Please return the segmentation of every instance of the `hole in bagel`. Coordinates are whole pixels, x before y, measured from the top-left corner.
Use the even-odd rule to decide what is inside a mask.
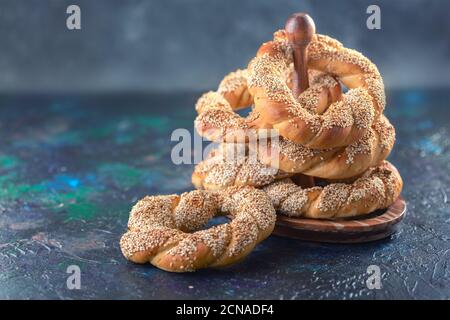
[[[239,110],[234,111],[239,115],[244,118],[248,116],[249,116],[250,112],[252,111],[252,107],[250,106],[246,107],[245,107]]]
[[[202,228],[201,229],[203,230],[208,229],[214,226],[216,226],[227,223],[230,221],[230,218],[226,216],[216,216],[214,217],[208,221],[208,223]]]

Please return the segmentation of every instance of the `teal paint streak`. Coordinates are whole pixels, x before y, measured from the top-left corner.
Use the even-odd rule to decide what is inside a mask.
[[[147,186],[153,183],[157,177],[148,171],[122,163],[106,163],[99,166],[94,173],[89,174],[84,177],[78,177],[68,174],[57,174],[50,180],[45,180],[32,184],[21,182],[16,173],[11,173],[0,177],[0,200],[9,201],[13,200],[33,203],[56,213],[63,213],[67,215],[67,220],[88,220],[105,213],[100,210],[101,199],[110,188],[112,186],[124,192],[138,186]],[[111,214],[117,214],[117,212],[111,212]]]
[[[13,201],[31,204],[58,214],[65,214],[65,221],[76,220],[86,220],[93,219],[102,213],[101,208],[101,200],[107,193],[111,186],[124,192],[134,187],[152,185],[154,180],[163,179],[150,171],[122,163],[104,163],[89,172],[79,176],[68,173],[54,175],[48,179],[36,181],[26,175],[31,169],[27,168],[27,163],[22,161],[14,155],[5,154],[0,156],[0,202],[6,207]],[[110,133],[119,131],[116,123],[110,123],[82,134],[71,131],[66,133],[62,132],[60,136],[56,138],[52,135],[35,137],[33,142],[28,136],[27,141],[36,147],[42,145],[43,141],[50,146],[65,145],[72,145],[82,141],[87,137],[95,137],[99,139],[107,138]],[[122,142],[131,142],[134,138],[144,134],[150,128],[154,128],[166,124],[165,118],[155,118],[150,117],[143,119],[132,117],[131,128],[136,128],[136,123],[139,123],[140,132],[127,141]],[[122,206],[118,202],[117,206],[121,210],[108,212],[118,215],[118,211],[128,214],[129,204]],[[126,126],[122,126],[121,130],[128,130]]]
[[[20,164],[20,160],[14,156],[8,155],[0,155],[0,168],[3,169],[11,169],[15,167],[19,164]]]
[[[99,178],[100,179],[107,183],[112,183],[116,187],[120,189],[127,190],[139,184],[145,184],[145,182],[148,182],[149,175],[147,171],[139,168],[133,167],[129,165],[122,163],[108,163],[100,165],[98,172]]]
[[[93,219],[101,213],[100,207],[101,199],[110,188],[112,186],[125,192],[133,187],[152,184],[154,177],[151,172],[122,163],[107,163],[101,165],[93,172],[81,177],[74,176],[69,174],[59,174],[55,175],[49,180],[44,180],[34,183],[30,183],[15,171],[7,172],[0,176],[0,202],[18,201],[31,203],[56,213],[63,213],[67,215],[67,220],[82,220]],[[4,161],[4,166],[11,168],[17,165],[18,161],[12,161],[13,156]]]
[[[156,116],[134,115],[133,116],[117,118],[109,118],[104,122],[97,125],[86,127],[82,125],[81,127],[76,123],[64,123],[64,129],[54,131],[54,126],[58,126],[58,121],[53,122],[49,119],[49,125],[43,128],[39,134],[22,137],[18,140],[13,142],[17,147],[26,147],[49,146],[55,147],[66,146],[76,146],[88,143],[92,143],[104,140],[107,141],[113,141],[117,144],[121,145],[130,144],[143,137],[152,133],[166,133],[169,123],[169,118],[165,116]],[[80,124],[84,123],[81,119]]]
[[[143,116],[139,116],[141,117],[137,117],[136,122],[138,125],[143,127],[144,128],[149,128],[154,129],[161,132],[165,132],[169,123],[169,118],[167,117],[144,116]]]
[[[124,119],[115,125],[116,129],[114,133],[114,140],[116,144],[129,144],[142,137],[149,133],[149,131],[155,131],[158,133],[162,133],[166,132],[170,120],[166,117],[148,116],[141,116],[135,116]]]
[[[98,206],[94,200],[99,197],[100,190],[89,186],[80,186],[80,181],[76,178],[56,175],[51,181],[46,180],[36,183],[28,183],[22,180],[16,172],[10,172],[0,176],[0,202],[8,203],[11,201],[18,201],[32,203],[56,213],[66,212],[69,218],[77,220],[93,218],[99,211]]]

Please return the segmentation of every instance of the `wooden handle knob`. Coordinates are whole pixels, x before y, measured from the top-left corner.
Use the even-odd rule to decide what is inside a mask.
[[[315,33],[315,25],[313,20],[308,14],[304,13],[295,13],[288,18],[285,25],[285,29],[288,37],[289,42],[294,46],[306,46],[311,42],[312,38]]]
[[[315,25],[313,20],[307,13],[295,13],[288,18],[285,25],[286,34],[289,42],[293,48],[294,62],[293,87],[293,95],[297,98],[299,94],[309,87],[307,63],[307,48],[315,33]]]

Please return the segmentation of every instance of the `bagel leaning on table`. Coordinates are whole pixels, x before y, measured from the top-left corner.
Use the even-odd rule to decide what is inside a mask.
[[[142,199],[132,208],[128,223],[128,231],[121,237],[120,246],[123,254],[127,259],[137,263],[144,263],[148,262],[161,269],[173,272],[186,272],[208,267],[221,267],[238,262],[250,253],[256,245],[271,234],[275,225],[276,215],[270,200],[264,191],[247,186],[243,187],[232,187],[216,192],[197,190],[178,195],[148,196]],[[201,228],[213,217],[219,215],[227,215],[231,217],[231,221],[205,230],[195,231]]]

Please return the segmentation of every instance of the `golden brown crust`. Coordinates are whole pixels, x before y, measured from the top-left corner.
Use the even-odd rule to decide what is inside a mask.
[[[313,218],[318,219],[335,219],[360,215],[367,214],[376,210],[386,208],[394,202],[400,194],[403,184],[402,178],[395,167],[387,161],[383,161],[378,165],[370,168],[359,178],[352,183],[333,183],[323,187],[316,187],[303,189],[295,184],[289,179],[279,180],[263,188],[267,193],[271,199],[274,206],[277,211],[288,216]]]
[[[195,107],[198,115],[195,121],[195,125],[196,129],[200,135],[212,141],[239,142],[247,142],[249,137],[256,136],[258,129],[265,129],[276,128],[283,132],[283,128],[278,128],[255,112],[244,118],[239,115],[234,111],[250,105],[254,102],[252,96],[249,91],[247,81],[249,73],[245,70],[238,70],[227,75],[221,82],[217,91],[211,91],[202,95],[197,102]],[[326,113],[329,106],[341,99],[341,87],[334,77],[317,71],[311,70],[309,73],[311,87],[298,98],[304,103],[306,111],[316,114]],[[292,65],[284,71],[283,77],[288,87],[291,85],[291,79],[293,67]]]
[[[396,168],[384,159],[389,155],[395,140],[395,130],[383,113],[385,102],[383,81],[375,65],[358,52],[345,48],[337,40],[321,35],[315,35],[308,49],[309,88],[296,97],[291,92],[293,70],[292,53],[284,31],[274,33],[274,40],[263,44],[246,70],[238,70],[227,75],[221,82],[217,90],[202,94],[196,105],[197,116],[195,126],[200,135],[223,143],[211,152],[208,158],[197,165],[192,175],[192,182],[199,189],[179,195],[148,196],[139,201],[131,210],[127,231],[120,240],[121,251],[127,259],[137,263],[150,263],[161,269],[172,272],[185,272],[210,267],[221,267],[238,262],[250,253],[256,245],[272,233],[276,218],[275,210],[289,216],[322,219],[337,219],[365,214],[387,207],[395,201],[402,190],[403,182]],[[232,221],[203,230],[211,218],[226,214]],[[275,129],[282,136],[277,146],[275,137],[261,137],[261,129]],[[252,104],[256,106],[246,118],[240,117],[235,111]],[[329,179],[324,187],[314,186],[314,177]],[[347,93],[342,93],[341,83],[349,89]],[[250,140],[258,137],[253,145]]]
[[[247,107],[253,104],[253,98],[248,91],[247,84],[247,79],[248,77],[246,69],[242,70],[239,69],[235,71],[230,73],[226,76],[223,79],[220,83],[217,92],[225,98],[229,103],[233,110],[237,110],[242,108]]]
[[[277,140],[246,145],[223,143],[220,148],[227,146],[235,148],[243,148],[245,152],[237,152],[235,157],[224,158],[223,152],[213,151],[209,158],[197,165],[192,176],[192,182],[197,188],[212,189],[219,189],[234,185],[248,185],[259,187],[294,173],[300,173],[311,176],[328,179],[345,179],[360,175],[370,167],[376,165],[387,158],[395,143],[395,129],[383,114],[372,127],[361,139],[345,147],[324,149],[314,149],[299,145],[283,138]],[[253,158],[247,157],[246,147],[252,151]]]
[[[192,175],[192,182],[197,189],[218,190],[233,186],[242,186],[246,185],[256,187],[261,187],[270,183],[276,180],[289,177],[292,174],[283,172],[277,169],[261,163],[256,156],[249,156],[246,144],[235,144],[223,143],[216,149],[212,150],[208,157],[196,166]]]
[[[315,35],[308,48],[308,67],[335,76],[350,89],[340,101],[336,101],[322,114],[310,114],[304,100],[311,101],[311,99],[304,99],[301,95],[309,95],[308,90],[301,94],[298,98],[294,97],[283,76],[292,63],[292,53],[283,30],[275,33],[275,39],[262,45],[259,50],[256,57],[248,64],[248,90],[254,99],[255,109],[259,113],[262,122],[270,124],[279,131],[282,136],[296,143],[313,148],[325,148],[346,146],[361,138],[383,111],[385,105],[384,88],[382,79],[375,65],[358,52],[344,47],[338,41],[322,35]]]
[[[279,169],[284,172],[293,173],[301,173],[312,176],[329,179],[344,179],[356,176],[362,173],[368,168],[377,164],[386,159],[393,147],[395,140],[395,129],[384,115],[382,115],[365,134],[362,138],[351,144],[343,148],[312,149],[292,142],[286,139],[280,139],[278,144],[271,146],[263,145],[257,152],[259,159],[262,163],[267,165],[275,163],[274,158],[278,159]]]
[[[197,190],[180,195],[156,196],[146,197],[139,201],[131,210],[127,232],[121,237],[120,244],[123,255],[128,259],[137,263],[144,263],[149,262],[157,267],[167,271],[176,272],[194,271],[201,268],[225,266],[237,262],[249,254],[256,244],[268,237],[273,230],[276,218],[274,209],[267,195],[262,191],[248,186],[227,188],[219,193]],[[204,226],[212,217],[225,214],[231,217],[230,222],[207,229],[189,233]]]

